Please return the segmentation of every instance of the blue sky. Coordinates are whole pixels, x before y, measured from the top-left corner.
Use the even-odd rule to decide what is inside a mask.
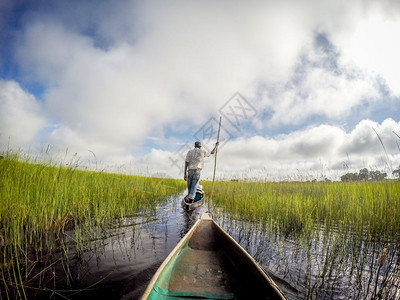
[[[0,8],[0,150],[11,149],[40,157],[49,144],[54,158],[77,154],[82,164],[93,165],[93,151],[99,164],[107,169],[148,175],[157,174],[180,178],[183,174],[183,155],[200,138],[207,149],[215,142],[217,121],[222,115],[221,147],[218,157],[218,173],[220,178],[260,177],[272,180],[338,178],[346,172],[367,168],[391,173],[400,163],[399,139],[394,133],[400,134],[400,62],[399,58],[400,6],[398,1],[383,0],[353,1],[312,0],[254,1],[44,1],[2,0]],[[210,177],[213,164],[209,160],[203,171],[204,178]],[[379,134],[385,145],[386,155],[374,130]]]

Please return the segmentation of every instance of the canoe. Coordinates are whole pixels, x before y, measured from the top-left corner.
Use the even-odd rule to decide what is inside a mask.
[[[186,210],[189,211],[191,211],[201,206],[204,202],[204,198],[200,200],[192,203],[185,202],[187,201],[184,198],[183,203],[184,205]]]
[[[161,265],[151,280],[141,299],[241,299],[286,299],[280,289],[247,252],[211,218],[206,212],[202,216],[181,240]]]
[[[203,204],[204,200],[204,195],[205,195],[204,191],[200,190],[197,190],[196,193],[194,200],[194,202],[191,202],[191,203],[187,201],[187,197],[184,197],[183,201],[183,205],[184,205],[186,210],[189,211],[191,211],[198,207],[199,207]]]

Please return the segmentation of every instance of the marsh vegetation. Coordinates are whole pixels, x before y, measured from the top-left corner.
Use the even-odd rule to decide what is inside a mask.
[[[45,289],[55,280],[54,265],[61,262],[67,279],[69,275],[68,257],[67,252],[71,243],[75,251],[85,251],[84,242],[101,236],[102,229],[117,226],[122,219],[145,211],[151,215],[159,204],[166,201],[166,196],[181,192],[184,188],[183,182],[178,180],[140,177],[78,170],[74,167],[50,164],[46,165],[20,161],[16,155],[6,155],[0,162],[0,293],[6,298],[26,298],[26,289],[35,290]]]
[[[278,276],[294,290],[293,296],[303,299],[395,299],[400,297],[400,185],[398,181],[388,181],[374,182],[331,183],[321,182],[301,182],[259,183],[219,182],[215,187],[212,203],[213,211],[221,217],[221,221],[232,235],[266,268]],[[211,188],[206,183],[205,188]]]
[[[113,290],[113,296],[138,295],[157,267],[199,216],[200,211],[209,209],[218,223],[242,245],[278,283],[290,299],[400,299],[400,186],[399,181],[327,182],[217,182],[214,187],[213,200],[209,199],[211,182],[203,182],[207,203],[189,215],[180,205],[186,183],[182,180],[140,177],[79,170],[71,165],[50,163],[46,164],[22,161],[16,155],[6,155],[0,162],[0,298],[9,299],[31,298],[56,299],[83,299],[89,295],[100,295]],[[118,281],[110,286],[107,282],[111,277]]]

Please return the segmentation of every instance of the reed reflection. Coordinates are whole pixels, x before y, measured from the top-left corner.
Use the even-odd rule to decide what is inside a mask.
[[[314,229],[313,233],[305,235],[280,233],[263,223],[245,222],[234,218],[226,214],[220,213],[217,220],[227,232],[237,240],[275,280],[283,290],[289,299],[398,299],[400,282],[400,263],[400,246],[398,242],[364,237],[351,230],[345,231],[334,228],[321,226]]]
[[[178,204],[181,198],[174,196],[152,213],[140,213],[130,217],[116,220],[106,226],[88,227],[77,224],[73,230],[68,230],[48,244],[46,249],[35,250],[35,264],[29,271],[33,275],[25,282],[27,289],[27,298],[44,299],[62,299],[66,297],[72,299],[84,299],[90,297],[102,297],[109,296],[114,299],[122,298],[127,295],[131,298],[138,298],[157,268],[181,238],[182,224],[186,227],[192,222],[184,219],[185,215]],[[195,217],[194,213],[191,218]]]

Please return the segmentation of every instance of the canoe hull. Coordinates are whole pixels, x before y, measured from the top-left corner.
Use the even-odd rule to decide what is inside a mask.
[[[191,211],[203,205],[204,199],[204,198],[198,201],[193,203],[188,203],[184,198],[183,200],[183,204],[185,208],[187,211]]]
[[[252,257],[206,214],[198,221],[178,244],[163,263],[154,276],[144,294],[142,299],[174,299],[174,297],[182,297],[187,299],[191,297],[202,297],[210,299],[261,299],[285,299],[280,290],[268,275],[264,273]]]
[[[204,197],[205,195],[204,191],[197,191],[196,194],[194,201],[195,202],[188,202],[187,196],[186,198],[185,196],[182,203],[187,211],[191,211],[203,205],[204,201]]]

